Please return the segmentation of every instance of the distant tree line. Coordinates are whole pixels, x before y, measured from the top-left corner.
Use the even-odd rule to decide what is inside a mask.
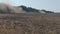
[[[20,6],[18,7],[22,7],[24,11],[25,10],[27,12],[32,12],[41,13],[38,11],[42,11],[46,13],[55,13],[53,11],[49,11],[45,10],[44,9],[40,10],[34,8],[28,7],[21,5],[23,6]]]
[[[29,7],[23,6],[24,5],[18,7],[22,7],[24,11],[25,10],[27,12],[35,12],[39,13],[39,10]]]
[[[23,5],[19,6],[9,6],[5,4],[0,4],[0,13],[4,14],[5,13],[9,13],[7,14],[12,13],[55,13],[52,11],[48,11],[44,9],[40,10],[30,7],[27,7]]]

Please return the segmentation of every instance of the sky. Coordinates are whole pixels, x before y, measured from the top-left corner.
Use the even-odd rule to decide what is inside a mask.
[[[42,10],[40,9],[43,9],[56,12],[60,12],[60,6],[59,8],[60,4],[60,0],[0,0],[0,2],[3,2],[16,6],[24,5],[25,6],[34,8]]]

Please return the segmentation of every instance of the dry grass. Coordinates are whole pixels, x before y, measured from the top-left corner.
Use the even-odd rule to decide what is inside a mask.
[[[0,14],[0,34],[60,34],[60,15],[58,14]],[[7,15],[8,15],[8,16],[7,17]],[[10,16],[9,17],[9,15],[10,15]]]

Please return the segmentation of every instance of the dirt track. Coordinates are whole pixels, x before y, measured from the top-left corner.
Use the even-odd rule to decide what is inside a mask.
[[[60,14],[0,14],[0,34],[60,34]]]

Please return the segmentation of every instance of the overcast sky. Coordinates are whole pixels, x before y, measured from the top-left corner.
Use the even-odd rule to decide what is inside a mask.
[[[42,10],[40,9],[50,10],[56,12],[60,12],[60,0],[0,0],[0,2],[10,3],[11,4],[17,6],[21,5],[25,5],[25,6],[34,8],[38,9]]]

